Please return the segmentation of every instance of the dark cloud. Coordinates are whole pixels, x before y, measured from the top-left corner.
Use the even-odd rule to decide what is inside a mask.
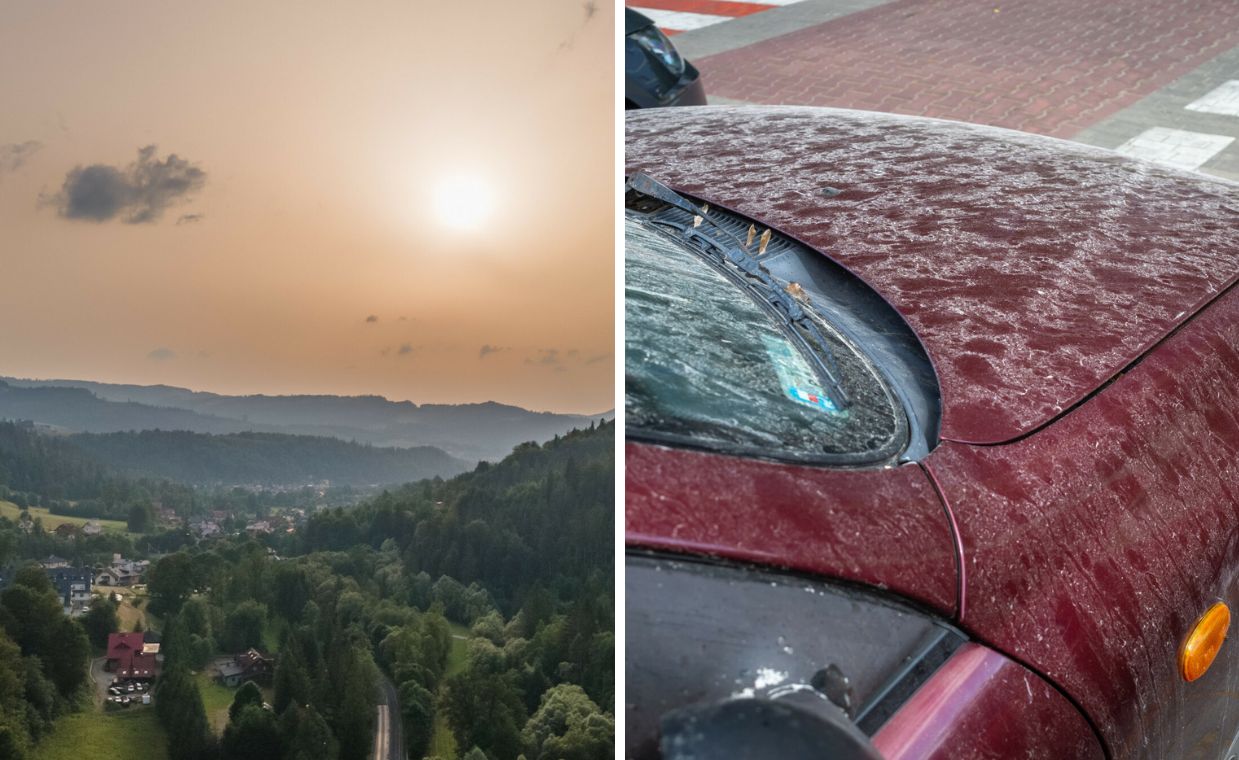
[[[377,323],[379,320],[378,316],[371,314],[366,317],[364,321],[366,323]]]
[[[159,219],[168,207],[185,199],[205,185],[207,175],[203,170],[172,153],[161,161],[155,154],[156,146],[150,145],[138,150],[138,159],[123,169],[103,164],[76,167],[67,174],[60,192],[48,200],[64,218],[104,222],[119,217],[128,224],[150,223]]]
[[[487,344],[481,346],[479,353],[479,359],[483,359],[488,355],[509,350],[509,347],[494,346]]]
[[[189,214],[183,214],[179,216],[176,222],[176,226],[180,226],[186,224],[190,224],[200,222],[204,217],[204,215],[200,213],[193,213]]]
[[[164,361],[176,358],[177,354],[171,349],[164,347],[159,347],[149,352],[147,356],[148,359],[159,361]]]
[[[42,144],[38,141],[31,140],[20,143],[14,143],[0,144],[0,175],[15,171],[21,167],[32,155],[42,148]]]
[[[414,350],[414,348],[411,344],[407,343],[402,343],[396,352],[400,355],[404,356],[412,354]]]

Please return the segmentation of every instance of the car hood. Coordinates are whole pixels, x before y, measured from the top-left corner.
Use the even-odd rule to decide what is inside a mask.
[[[935,367],[942,391],[942,439],[976,443],[1007,442],[1048,423],[1112,378],[1234,282],[1239,271],[1239,186],[1124,158],[1108,151],[1002,129],[919,118],[829,109],[766,107],[711,107],[627,112],[627,172],[640,170],[687,193],[755,219],[804,242],[857,274],[893,305],[916,331]]]
[[[888,590],[949,617],[956,613],[958,585],[954,533],[927,474],[918,465],[862,470],[831,469],[753,460],[634,442],[627,443],[625,461],[627,543],[632,547],[705,555],[844,580]]]

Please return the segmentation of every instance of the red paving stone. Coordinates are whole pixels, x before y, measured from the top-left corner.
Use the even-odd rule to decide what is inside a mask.
[[[1234,0],[1043,0],[1012,3],[975,0],[900,0],[746,47],[693,61],[702,70],[707,93],[759,103],[834,106],[922,115],[994,125],[1068,138],[1239,44],[1239,4]]]

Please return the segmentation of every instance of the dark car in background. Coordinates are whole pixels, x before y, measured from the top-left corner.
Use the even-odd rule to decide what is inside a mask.
[[[671,106],[706,105],[705,93],[698,70],[680,55],[666,35],[647,17],[629,8],[625,8],[625,109]]]
[[[1230,609],[1239,598],[1239,186],[1058,140],[974,125],[832,109],[711,107],[627,113],[625,246],[626,374],[626,755],[641,760],[690,758],[1231,758],[1239,730],[1239,644],[1225,642]]]

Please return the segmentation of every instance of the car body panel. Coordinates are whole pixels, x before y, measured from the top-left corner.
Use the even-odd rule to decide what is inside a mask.
[[[1092,728],[1073,705],[1041,677],[1000,654],[970,642],[956,651],[873,737],[873,744],[887,760],[979,760],[993,758],[1070,758],[1074,760],[1104,760],[1104,750]]]
[[[955,541],[942,505],[925,473],[915,465],[875,470],[845,470],[783,464],[631,442],[626,445],[626,527],[630,545],[676,552],[707,555],[812,573],[887,589],[948,617],[955,613],[957,589]]]
[[[1233,697],[1239,687],[1239,642],[1226,643],[1210,670],[1198,682],[1186,683],[1177,672],[1177,649],[1200,616],[1218,599],[1239,610],[1239,288],[1229,291],[1112,384],[1048,428],[1016,443],[988,448],[945,443],[925,460],[958,522],[968,578],[962,628],[1025,663],[1058,684],[1089,713],[1116,757],[1221,757],[1239,728]]]
[[[1239,186],[1157,167],[1095,148],[996,128],[882,114],[815,108],[710,107],[627,114],[627,172],[643,171],[681,191],[766,223],[824,253],[869,283],[902,314],[919,336],[938,372],[943,402],[942,438],[983,444],[1009,441],[1044,426],[1116,375],[1228,286],[1239,276]]]

